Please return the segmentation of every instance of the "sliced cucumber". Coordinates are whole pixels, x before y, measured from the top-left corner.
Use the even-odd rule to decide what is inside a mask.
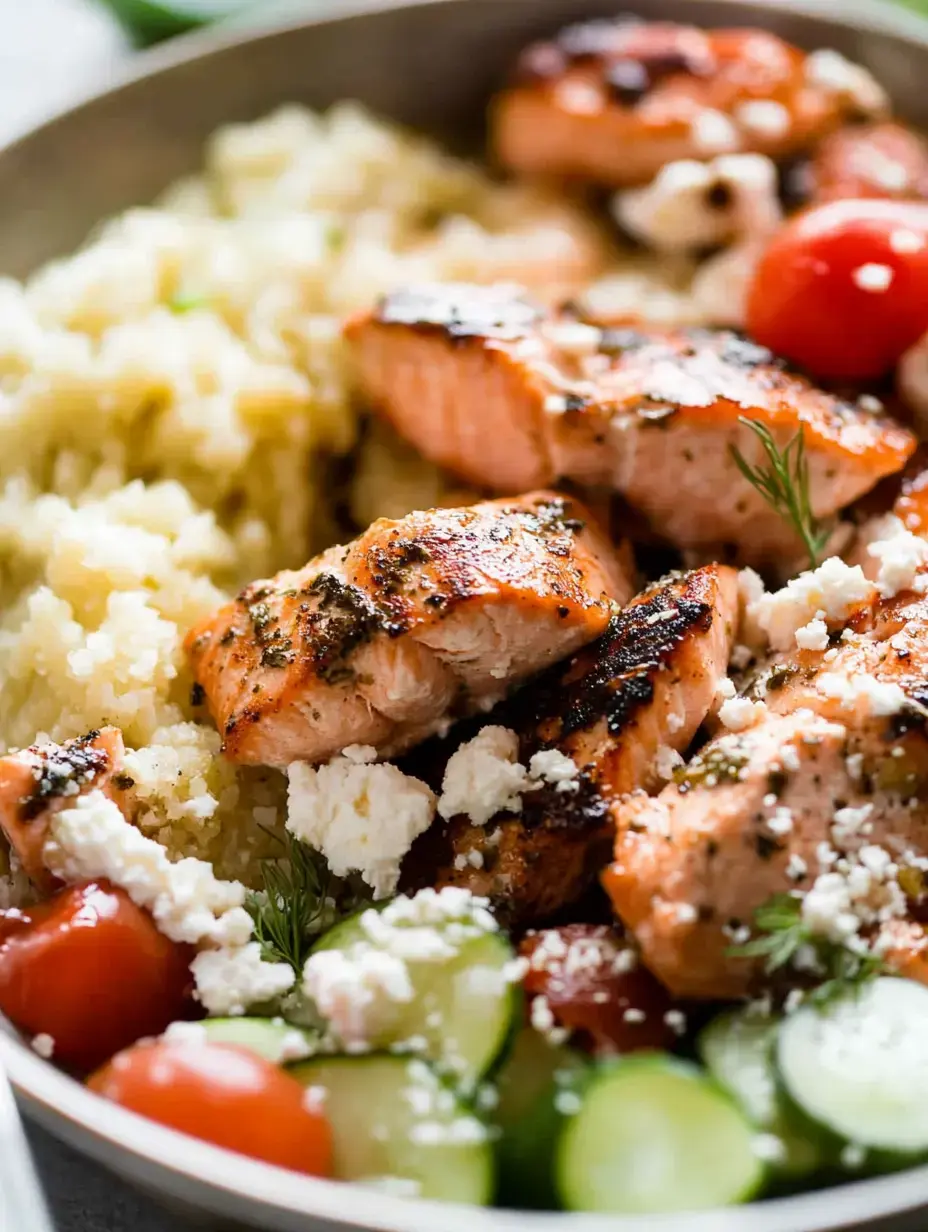
[[[206,1019],[196,1025],[204,1031],[208,1041],[235,1044],[252,1051],[276,1064],[285,1064],[305,1059],[319,1050],[320,1034],[294,1026],[280,1018],[231,1017]]]
[[[787,1018],[780,1028],[776,1052],[777,1069],[788,1094],[809,1117],[853,1144],[883,1151],[915,1155],[928,1151],[928,987],[900,978],[880,977],[822,1008],[807,1003]]]
[[[588,1081],[579,1111],[565,1121],[556,1152],[556,1182],[563,1206],[569,1210],[629,1214],[652,1214],[713,1208],[744,1202],[755,1196],[764,1181],[765,1169],[755,1150],[755,1131],[732,1100],[696,1066],[659,1054],[641,1054],[600,1065]]]
[[[395,1056],[369,1056],[320,1058],[299,1064],[291,1072],[309,1088],[318,1089],[333,1134],[334,1172],[339,1179],[387,1187],[413,1196],[485,1206],[491,1200],[494,1183],[493,1153],[487,1128],[423,1061]]]
[[[444,1075],[454,1079],[463,1091],[470,1092],[503,1060],[522,1016],[522,986],[512,978],[513,949],[503,934],[469,926],[465,919],[432,925],[426,930],[434,941],[436,933],[443,943],[430,957],[411,957],[419,948],[412,944],[403,955],[414,995],[407,1001],[380,999],[366,1024],[365,1042],[372,1051],[413,1052],[431,1061]],[[370,909],[339,924],[320,939],[312,953],[337,949],[349,958],[369,949],[403,950],[402,936],[406,931],[401,920],[394,925],[389,906],[380,912]],[[376,926],[379,919],[402,934],[399,942]]]
[[[578,1092],[590,1064],[581,1054],[550,1045],[539,1032],[526,1027],[517,1036],[513,1049],[498,1078],[499,1102],[492,1118],[500,1134],[497,1142],[498,1200],[504,1206],[527,1209],[557,1209],[559,1201],[555,1187],[553,1162],[560,1133],[569,1112],[579,1106]]]
[[[810,1174],[824,1164],[824,1152],[820,1134],[784,1097],[778,1082],[773,1055],[779,1024],[779,1018],[763,1017],[736,1010],[719,1015],[703,1030],[698,1041],[699,1052],[711,1076],[736,1102],[750,1121],[759,1129],[775,1137],[782,1145],[782,1154],[771,1153],[770,1163],[773,1170],[782,1176],[797,1177]]]

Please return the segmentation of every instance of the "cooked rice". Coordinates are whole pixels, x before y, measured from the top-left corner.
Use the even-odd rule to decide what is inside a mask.
[[[608,270],[602,237],[580,211],[529,188],[494,184],[486,172],[345,104],[320,117],[290,106],[257,123],[225,127],[211,141],[203,175],[175,185],[155,209],[136,209],[103,225],[82,252],[46,267],[24,285],[0,281],[0,577],[4,614],[0,623],[0,747],[26,746],[43,734],[59,741],[111,722],[121,727],[131,749],[128,767],[146,807],[140,824],[175,853],[210,858],[221,875],[255,881],[256,857],[269,851],[285,804],[285,779],[275,772],[237,770],[220,757],[218,733],[195,717],[181,645],[186,628],[247,580],[298,564],[333,537],[335,522],[327,468],[355,445],[359,432],[338,320],[398,283],[427,279],[517,279],[546,297],[570,293]],[[379,427],[364,436],[350,502],[358,522],[440,502],[448,494],[442,475]],[[625,275],[612,269],[598,301],[621,312],[653,300],[656,316],[687,316],[686,272],[669,280],[639,267]]]

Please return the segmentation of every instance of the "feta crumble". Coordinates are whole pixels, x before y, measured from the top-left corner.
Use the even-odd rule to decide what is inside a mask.
[[[884,717],[899,713],[913,705],[904,691],[898,684],[879,681],[864,673],[845,675],[835,672],[818,675],[815,685],[818,693],[837,701],[845,708],[858,710],[876,717]]]
[[[767,716],[767,707],[763,701],[755,701],[742,697],[735,697],[725,701],[720,708],[718,713],[720,722],[731,731],[744,731],[762,721]]]
[[[833,49],[818,49],[807,56],[805,66],[806,79],[810,84],[845,98],[866,116],[881,116],[889,110],[888,96],[883,88],[868,70],[852,62]]]
[[[867,554],[879,562],[876,584],[882,597],[891,598],[901,591],[915,588],[922,590],[928,588],[928,577],[920,578],[919,574],[928,564],[928,541],[910,532],[898,518],[891,516],[880,523],[880,538],[868,545]]]
[[[801,650],[818,651],[824,651],[828,649],[829,639],[827,624],[822,618],[816,618],[797,629],[795,635],[796,644]]]
[[[492,725],[483,728],[474,738],[461,746],[448,761],[437,806],[438,814],[447,819],[457,815],[466,815],[474,825],[484,825],[499,812],[522,812],[522,794],[538,789],[546,782],[562,793],[578,791],[580,770],[571,758],[556,749],[541,750],[532,755],[527,768],[519,762],[519,739],[515,732],[505,727]]]
[[[662,745],[657,750],[654,763],[654,772],[659,778],[665,781],[671,779],[676,768],[684,764],[683,759],[679,752],[666,745]]]
[[[775,650],[787,650],[792,647],[797,631],[817,620],[835,624],[845,621],[859,605],[873,600],[876,587],[866,578],[860,566],[850,566],[838,557],[830,557],[814,570],[805,571],[778,591],[763,594],[749,602],[747,614],[767,636],[770,644]]]
[[[352,746],[326,764],[315,768],[300,761],[289,765],[287,830],[300,840],[323,854],[336,877],[356,870],[379,898],[389,896],[398,885],[401,863],[415,838],[427,829],[435,814],[435,796],[424,782],[404,774],[390,763],[375,763],[376,750],[365,746]]]
[[[521,794],[528,789],[529,773],[519,761],[519,742],[515,731],[501,726],[491,725],[485,727],[472,739],[458,748],[447,763],[437,807],[439,815],[447,819],[464,814],[476,825],[485,825],[498,811],[520,812],[522,807]]]
[[[401,958],[379,949],[358,944],[348,953],[335,949],[317,951],[311,955],[304,966],[302,988],[327,1022],[337,1041],[349,1051],[363,1050],[392,1017],[392,1006],[406,1004],[413,1000],[414,992],[407,965]]]
[[[250,1006],[271,1003],[290,990],[295,982],[295,973],[288,964],[267,962],[262,959],[260,946],[255,940],[242,946],[203,950],[190,962],[196,985],[195,996],[210,1016],[238,1016],[246,1014]]]
[[[32,1038],[30,1046],[35,1053],[44,1059],[49,1060],[52,1058],[55,1048],[55,1040],[49,1033],[38,1033]]]
[[[612,210],[621,226],[653,248],[669,252],[727,244],[739,239],[769,235],[781,224],[782,216],[777,190],[777,172],[772,160],[758,154],[733,154],[716,158],[707,163],[691,160],[682,160],[665,164],[649,185],[617,193],[613,200]]]

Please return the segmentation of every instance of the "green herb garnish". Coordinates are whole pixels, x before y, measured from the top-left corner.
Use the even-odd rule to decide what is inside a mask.
[[[804,430],[801,426],[782,451],[770,431],[764,424],[741,415],[739,422],[754,432],[760,441],[768,460],[769,466],[752,467],[734,444],[730,446],[731,455],[742,474],[781,517],[795,529],[804,542],[812,569],[816,567],[829,538],[831,526],[818,520],[811,510],[809,473],[804,444]]]
[[[173,313],[181,315],[202,307],[209,306],[209,299],[205,295],[188,292],[178,291],[168,299],[167,306]]]
[[[790,964],[802,947],[811,947],[825,979],[808,993],[808,1000],[821,1007],[849,990],[854,990],[886,970],[883,960],[875,954],[860,954],[812,933],[802,917],[802,899],[787,893],[774,895],[754,912],[754,926],[759,935],[747,943],[729,948],[728,954],[734,957],[765,958],[765,972],[770,975]]]
[[[299,976],[316,936],[334,920],[335,901],[332,895],[333,881],[324,857],[286,832],[284,838],[274,834],[284,846],[283,856],[262,861],[263,890],[249,893],[244,906],[253,920],[255,940],[259,941],[265,961],[290,963]]]

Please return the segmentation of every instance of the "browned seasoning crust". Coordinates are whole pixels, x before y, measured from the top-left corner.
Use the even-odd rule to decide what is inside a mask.
[[[36,745],[0,758],[0,827],[28,877],[41,892],[48,892],[56,883],[45,868],[43,853],[51,814],[70,805],[78,795],[95,788],[101,789],[123,807],[134,784],[131,778],[121,771],[125,751],[121,731],[108,727],[60,744]]]
[[[806,54],[771,33],[752,29],[703,30],[691,26],[620,19],[570,25],[552,40],[533,44],[520,56],[510,86],[496,98],[492,113],[492,142],[500,162],[519,173],[585,179],[618,186],[647,182],[667,163],[682,158],[704,159],[720,152],[750,151],[780,157],[809,146],[857,112],[859,103],[808,74]],[[757,123],[743,105],[759,101],[780,105],[782,122]]]
[[[398,291],[346,326],[364,389],[373,406],[425,456],[468,481],[507,492],[563,479],[617,491],[657,534],[682,547],[716,553],[733,546],[741,560],[761,565],[780,565],[800,548],[792,530],[740,473],[730,453],[734,445],[753,465],[764,461],[759,441],[739,420],[743,417],[763,423],[783,448],[801,426],[809,459],[811,504],[820,518],[839,511],[903,465],[916,446],[911,434],[895,422],[817,388],[766,350],[727,330],[594,327],[569,311],[543,314],[510,289],[447,285]]]
[[[324,760],[352,743],[373,744],[385,755],[413,745],[451,717],[463,714],[597,636],[607,624],[615,601],[624,601],[632,590],[627,571],[581,505],[549,491],[509,500],[415,513],[397,521],[379,520],[347,547],[332,548],[302,569],[256,584],[188,634],[186,645],[197,682],[222,733],[227,756],[240,762],[284,766],[295,760]]]
[[[727,664],[737,612],[736,574],[723,566],[710,566],[656,582],[613,618],[599,640],[531,682],[479,723],[465,729],[452,747],[443,741],[409,757],[410,768],[440,788],[444,767],[457,745],[485,723],[501,724],[518,732],[523,765],[538,751],[554,748],[571,757],[580,771],[574,791],[559,791],[549,784],[526,794],[519,815],[500,813],[485,826],[473,826],[465,816],[437,823],[415,843],[403,869],[405,887],[461,885],[490,898],[506,919],[521,925],[546,919],[581,896],[607,861],[613,832],[612,804],[621,793],[657,782],[656,762],[660,752],[685,750],[711,706],[718,676]]]

